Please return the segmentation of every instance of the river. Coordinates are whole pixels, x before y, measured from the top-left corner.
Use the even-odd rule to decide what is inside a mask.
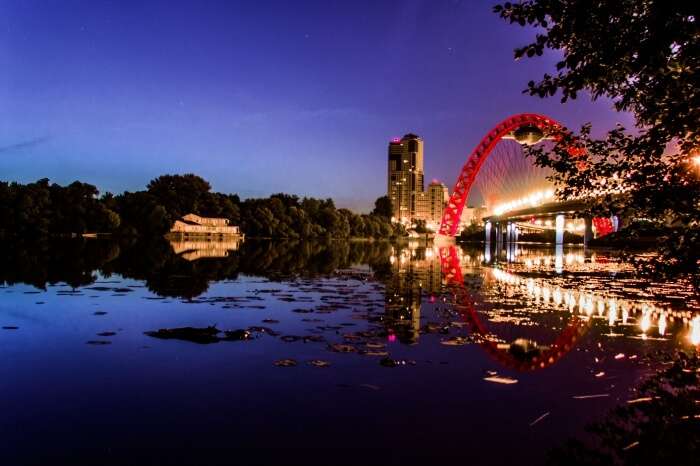
[[[584,427],[635,396],[633,388],[658,366],[649,355],[681,349],[692,351],[700,341],[700,305],[686,281],[656,282],[640,277],[631,265],[613,252],[524,244],[505,252],[465,245],[442,249],[419,243],[398,245],[385,242],[255,242],[219,244],[120,243],[97,239],[3,246],[4,262],[0,270],[0,442],[9,464],[46,464],[49,459],[100,459],[95,465],[120,457],[185,458],[209,455],[218,460],[235,458],[289,464],[292,458],[305,458],[300,464],[400,463],[458,457],[471,464],[537,464],[566,439],[586,436]]]

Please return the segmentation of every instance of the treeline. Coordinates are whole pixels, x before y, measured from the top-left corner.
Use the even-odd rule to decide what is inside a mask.
[[[0,182],[0,233],[25,237],[36,237],[45,236],[50,233],[59,234],[82,233],[92,231],[112,232],[118,229],[121,223],[120,217],[115,211],[110,209],[97,197],[99,193],[95,186],[77,181],[65,187],[50,183],[46,178],[33,183],[25,184]]]
[[[384,215],[375,208],[374,214],[368,215],[356,214],[347,209],[337,209],[331,199],[322,200],[311,198],[300,199],[296,196],[276,194],[266,199],[251,199],[240,203],[240,225],[248,235],[259,237],[274,237],[299,238],[329,236],[337,238],[360,237],[389,237],[406,235],[401,224],[392,224],[389,219],[390,214]]]
[[[365,237],[385,238],[406,235],[403,226],[390,222],[391,205],[386,197],[378,199],[372,214],[356,214],[346,209],[337,209],[331,199],[300,198],[292,195],[276,194],[264,199],[241,200],[238,195],[212,192],[210,184],[199,176],[189,174],[185,175],[165,175],[152,180],[143,191],[127,192],[117,195],[107,193],[101,196],[95,186],[77,181],[67,186],[52,184],[46,179],[27,184],[0,182],[0,233],[6,236],[41,237],[52,235],[78,235],[88,233],[108,233],[126,236],[154,237],[165,235],[175,220],[191,212],[202,216],[226,218],[234,225],[240,225],[243,232],[250,237],[295,238],[332,237],[336,238]]]

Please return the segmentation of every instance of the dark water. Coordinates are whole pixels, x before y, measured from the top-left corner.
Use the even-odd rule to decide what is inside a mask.
[[[506,252],[487,251],[480,247],[443,248],[365,242],[204,244],[121,244],[103,241],[76,241],[45,244],[4,244],[0,282],[0,404],[0,444],[6,464],[55,464],[73,462],[136,464],[178,461],[191,463],[358,464],[433,462],[450,456],[468,464],[537,464],[568,437],[584,435],[584,426],[617,405],[635,397],[632,387],[655,367],[644,356],[657,350],[690,349],[699,342],[698,304],[686,283],[654,283],[638,278],[630,267],[612,253],[527,246]],[[212,326],[205,343],[157,338],[144,333],[164,329]],[[227,341],[225,331],[244,330],[249,339]]]

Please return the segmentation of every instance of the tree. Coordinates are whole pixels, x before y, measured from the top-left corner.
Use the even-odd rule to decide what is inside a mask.
[[[248,199],[242,202],[237,195],[211,192],[209,183],[195,175],[164,175],[150,182],[146,191],[125,192],[116,196],[109,192],[98,198],[99,192],[95,186],[77,181],[67,186],[50,184],[47,178],[27,185],[0,182],[0,236],[14,236],[43,237],[55,234],[63,235],[76,233],[95,232],[156,238],[168,233],[175,219],[190,212],[203,216],[226,218],[234,225],[239,225],[246,234],[253,237],[300,238],[367,236],[385,237],[405,235],[405,231],[390,223],[387,218],[374,215],[358,215],[346,209],[337,209],[332,199],[299,198],[294,195],[276,194],[264,199]]]
[[[189,213],[199,213],[201,209],[209,208],[208,200],[210,200],[209,195],[211,188],[210,184],[202,178],[193,174],[187,174],[183,175],[163,175],[149,182],[147,186],[147,190],[165,209],[172,221]]]
[[[119,215],[121,220],[120,225],[120,232],[128,235],[139,234],[145,236],[155,237],[164,235],[170,228],[172,224],[170,217],[164,206],[160,204],[154,196],[145,191],[140,191],[132,193],[127,192],[115,197],[116,211]]]
[[[371,214],[384,217],[390,219],[393,215],[393,206],[391,200],[388,196],[382,196],[377,198],[375,202],[375,206]]]
[[[428,233],[428,230],[426,226],[426,221],[421,219],[417,219],[415,222],[415,226],[413,229],[416,233],[423,234],[424,234]]]
[[[563,56],[556,66],[556,75],[545,74],[539,82],[530,81],[524,93],[541,97],[552,96],[560,92],[562,102],[576,98],[580,92],[588,92],[593,100],[603,97],[611,99],[617,111],[629,111],[635,116],[637,128],[631,133],[621,127],[613,128],[602,141],[592,137],[590,125],[584,125],[578,135],[562,129],[555,136],[559,139],[550,153],[537,146],[526,151],[538,165],[552,167],[560,198],[595,195],[588,213],[592,215],[620,214],[651,219],[665,228],[660,240],[662,259],[653,264],[656,271],[696,271],[700,258],[700,169],[694,162],[700,154],[700,46],[699,7],[695,2],[671,2],[659,0],[605,0],[592,4],[578,0],[529,0],[518,3],[505,3],[494,7],[494,11],[511,23],[536,27],[538,31],[533,42],[515,50],[515,58],[540,56],[548,49],[559,51]]]

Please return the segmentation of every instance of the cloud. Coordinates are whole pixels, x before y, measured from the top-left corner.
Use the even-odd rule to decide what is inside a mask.
[[[40,137],[17,143],[4,146],[0,146],[0,153],[10,153],[15,151],[19,151],[32,148],[42,144],[48,142],[51,138],[47,136],[42,136],[44,137]]]

